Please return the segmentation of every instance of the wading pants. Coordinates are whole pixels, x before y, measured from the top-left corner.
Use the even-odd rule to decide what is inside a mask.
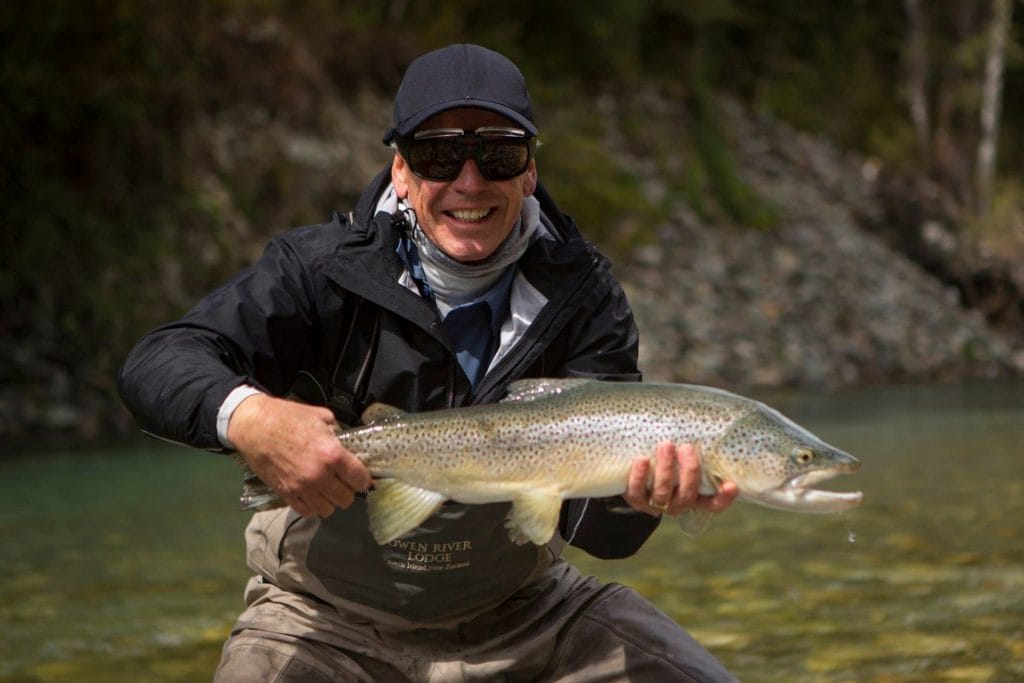
[[[254,580],[246,597],[250,604],[225,645],[214,683],[334,683],[342,681],[403,681],[452,683],[466,681],[657,681],[716,682],[736,680],[682,628],[629,588],[616,584],[603,585],[591,577],[584,577],[563,562],[545,576],[522,589],[496,609],[448,629],[388,630],[382,625],[339,614],[335,608]]]

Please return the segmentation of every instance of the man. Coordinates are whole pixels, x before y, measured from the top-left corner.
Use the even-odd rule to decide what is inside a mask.
[[[737,494],[730,482],[713,496],[698,496],[699,463],[691,446],[663,444],[651,466],[644,457],[632,467],[625,501],[636,510],[622,512],[622,499],[567,501],[556,534],[546,546],[512,544],[503,525],[508,504],[447,505],[415,531],[382,547],[368,533],[364,492],[372,483],[366,468],[334,437],[340,423],[352,424],[366,404],[380,400],[411,412],[498,401],[511,381],[525,377],[575,376],[638,382],[637,334],[630,308],[603,259],[538,184],[535,157],[537,129],[521,72],[503,56],[475,45],[455,45],[422,56],[411,64],[396,95],[393,126],[384,139],[397,149],[391,166],[374,179],[353,213],[273,239],[260,261],[197,304],[183,319],[150,332],[129,355],[121,372],[121,395],[145,430],[168,439],[217,450],[235,450],[290,506],[255,514],[247,530],[248,562],[257,573],[246,590],[246,607],[225,647],[217,681],[462,680],[558,680],[568,676],[650,680],[732,680],[716,661],[672,621],[629,589],[584,578],[558,556],[568,542],[602,558],[632,555],[655,529],[660,516],[694,508],[724,509]]]

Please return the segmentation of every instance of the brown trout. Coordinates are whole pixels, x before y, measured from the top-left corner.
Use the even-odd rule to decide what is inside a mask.
[[[824,442],[765,404],[715,388],[682,384],[618,383],[584,379],[537,379],[514,382],[506,398],[500,403],[410,414],[381,404],[371,405],[362,418],[367,424],[340,432],[342,444],[364,462],[375,481],[367,500],[371,533],[383,545],[416,528],[448,500],[471,504],[511,501],[506,525],[514,542],[546,543],[555,532],[563,499],[624,494],[631,465],[638,456],[653,457],[658,444],[666,441],[698,445],[702,472],[701,493],[712,494],[724,480],[737,483],[740,499],[772,508],[807,513],[830,513],[851,508],[862,502],[861,492],[836,492],[811,488],[823,480],[859,469],[859,460]],[[244,509],[265,510],[286,504],[249,472],[241,501]],[[712,515],[700,512],[680,515],[680,523],[686,533],[702,532]]]

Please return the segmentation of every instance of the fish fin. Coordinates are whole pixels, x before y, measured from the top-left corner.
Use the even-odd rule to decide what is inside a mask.
[[[241,509],[245,511],[264,511],[284,507],[288,505],[280,495],[260,480],[256,480],[255,484],[247,481],[243,485],[243,491],[239,500]]]
[[[514,497],[505,525],[513,542],[520,545],[529,541],[539,545],[547,543],[555,533],[561,508],[562,496],[557,492],[549,489],[524,492]]]
[[[363,412],[361,416],[361,422],[366,425],[390,421],[405,416],[406,412],[401,409],[391,405],[380,402],[376,402],[369,405]]]
[[[689,536],[696,536],[704,533],[710,525],[716,513],[707,510],[695,509],[683,513],[678,516],[678,523],[683,532]]]
[[[231,456],[241,466],[243,478],[243,489],[239,501],[241,509],[247,511],[262,511],[284,507],[288,505],[280,495],[258,477],[240,455],[236,453]]]
[[[378,544],[383,545],[399,537],[418,526],[440,508],[447,498],[439,493],[407,484],[396,479],[380,479],[375,481],[374,489],[367,497],[367,507],[370,530]]]
[[[587,378],[566,378],[558,379],[544,378],[542,379],[531,379],[519,380],[509,385],[508,392],[502,402],[524,402],[547,398],[575,389],[583,385],[589,384],[595,380]]]

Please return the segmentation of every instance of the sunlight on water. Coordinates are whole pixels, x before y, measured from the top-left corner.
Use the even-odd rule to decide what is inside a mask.
[[[1011,386],[902,388],[768,399],[771,404],[864,462],[860,472],[825,483],[824,488],[865,491],[862,507],[839,515],[796,515],[738,503],[714,521],[704,535],[690,539],[666,522],[634,559],[610,562],[570,553],[584,571],[633,586],[687,628],[745,682],[761,683],[882,681],[892,683],[1024,681],[1024,403],[1024,385]],[[236,509],[240,478],[236,466],[221,456],[145,442],[120,450],[23,454],[0,459],[0,682],[210,681],[223,641],[240,609],[245,569],[242,534],[247,517]]]

